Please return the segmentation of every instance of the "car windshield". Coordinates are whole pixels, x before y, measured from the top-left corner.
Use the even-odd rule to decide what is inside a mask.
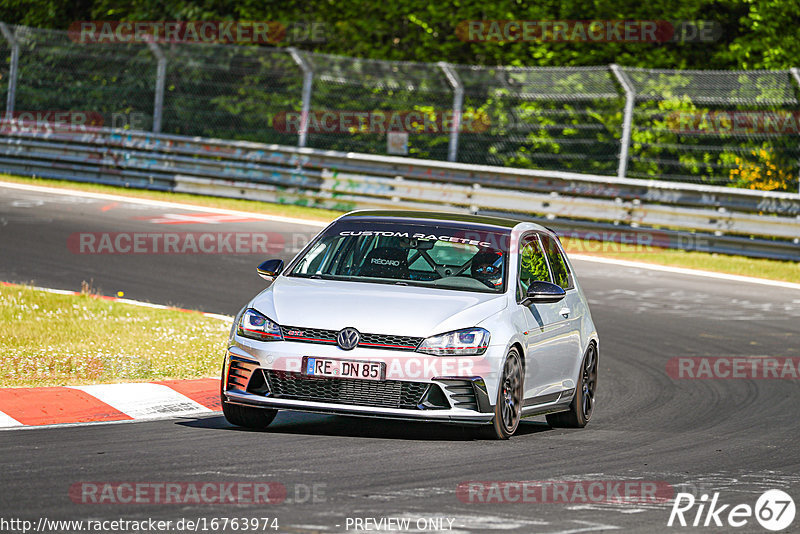
[[[436,222],[407,223],[343,220],[326,230],[295,264],[289,276],[365,282],[410,285],[465,291],[502,293],[505,289],[509,231],[471,227],[467,225]]]

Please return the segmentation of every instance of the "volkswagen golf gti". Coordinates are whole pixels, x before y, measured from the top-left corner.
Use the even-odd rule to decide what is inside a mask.
[[[599,341],[585,297],[556,234],[540,225],[501,218],[462,214],[375,210],[350,212],[331,223],[288,263],[275,259],[262,262],[257,272],[272,284],[254,298],[236,315],[225,357],[221,385],[223,413],[231,424],[252,428],[267,427],[280,409],[411,420],[480,425],[491,438],[508,439],[517,429],[521,418],[544,415],[551,426],[584,427],[593,414],[597,384]]]

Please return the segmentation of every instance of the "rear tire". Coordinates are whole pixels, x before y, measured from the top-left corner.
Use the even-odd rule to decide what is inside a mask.
[[[228,403],[223,398],[222,403],[223,413],[227,421],[236,426],[253,429],[263,429],[269,426],[276,416],[279,410],[274,409],[252,408]]]
[[[597,383],[598,355],[594,344],[590,344],[582,362],[580,375],[575,395],[568,411],[564,412],[546,415],[546,420],[551,427],[560,428],[584,428],[590,420],[595,404],[595,398]]]
[[[523,390],[523,375],[521,359],[517,349],[512,348],[509,352],[503,367],[503,374],[499,386],[494,412],[494,417],[490,426],[485,429],[486,436],[492,439],[507,440],[514,434],[518,427],[521,417]]]

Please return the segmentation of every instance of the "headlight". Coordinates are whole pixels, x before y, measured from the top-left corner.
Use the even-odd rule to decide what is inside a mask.
[[[438,356],[459,355],[479,355],[484,353],[489,345],[490,333],[486,330],[482,328],[471,328],[451,332],[427,338],[418,347],[417,351]]]
[[[238,325],[237,333],[241,336],[262,341],[278,341],[283,339],[279,326],[264,315],[252,309],[248,309],[243,313]]]

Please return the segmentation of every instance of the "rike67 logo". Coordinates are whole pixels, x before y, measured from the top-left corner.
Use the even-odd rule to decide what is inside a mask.
[[[698,500],[692,493],[678,493],[674,500],[667,526],[718,527],[728,527],[739,528],[749,524],[753,518],[764,528],[770,531],[780,531],[785,529],[793,523],[796,511],[795,504],[791,496],[780,490],[768,490],[759,497],[754,506],[745,503],[733,505],[729,504],[718,504],[719,493],[715,492],[710,500],[707,494],[702,495]]]

